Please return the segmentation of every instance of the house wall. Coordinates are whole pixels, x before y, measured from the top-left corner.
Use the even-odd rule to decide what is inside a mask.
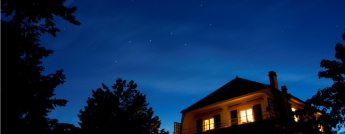
[[[189,111],[182,113],[182,118],[181,122],[182,130],[182,134],[195,133],[196,131],[196,125],[197,127],[196,121],[199,119],[206,119],[211,118],[215,115],[220,114],[221,122],[221,127],[226,127],[231,126],[230,120],[231,120],[230,116],[230,112],[234,110],[237,110],[238,112],[237,116],[240,117],[239,112],[240,110],[244,110],[249,108],[253,108],[253,106],[257,104],[261,104],[261,111],[263,116],[263,120],[269,116],[268,111],[266,111],[266,107],[268,107],[268,98],[273,99],[274,99],[270,89],[264,89],[256,92],[254,92],[237,97],[233,98],[217,103],[213,104],[190,111]]]
[[[305,104],[302,102],[294,98],[290,98],[292,99],[288,100],[288,103],[291,104],[292,107],[298,109],[303,109]]]

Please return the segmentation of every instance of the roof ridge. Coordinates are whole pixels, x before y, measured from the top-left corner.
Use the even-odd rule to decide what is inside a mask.
[[[214,100],[210,98],[216,98],[216,100],[221,100],[227,98],[226,96],[230,97],[232,97],[227,95],[225,96],[222,95],[229,94],[228,92],[229,92],[227,88],[226,87],[233,89],[237,89],[238,87],[236,86],[240,85],[244,85],[248,84],[249,83],[253,83],[248,85],[258,85],[257,86],[262,88],[263,87],[268,86],[270,85],[261,83],[246,79],[242,78],[239,78],[237,75],[235,78],[218,88],[209,94],[198,101],[191,105],[185,109],[180,112],[183,112],[187,110],[191,110],[200,107],[204,105],[208,105],[208,103],[212,103],[206,100]],[[226,90],[225,91],[227,92],[220,92],[222,91]],[[231,92],[235,91],[237,90],[233,90]],[[243,82],[246,83],[246,84],[243,84]],[[241,91],[245,91],[247,90],[243,90]],[[231,84],[232,83],[234,84]],[[218,96],[219,95],[221,96]]]

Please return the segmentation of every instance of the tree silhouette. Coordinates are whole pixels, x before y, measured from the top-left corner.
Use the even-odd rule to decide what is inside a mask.
[[[76,7],[68,8],[63,5],[65,0],[44,1],[40,0],[1,0],[1,13],[5,16],[5,20],[1,19],[2,37],[1,41],[3,54],[2,59],[2,69],[1,90],[2,94],[1,98],[2,104],[2,128],[3,132],[20,133],[18,132],[37,133],[44,133],[51,132],[51,124],[57,120],[52,120],[46,117],[48,113],[52,111],[57,106],[65,106],[68,100],[52,98],[54,95],[54,89],[59,85],[65,83],[65,77],[62,70],[58,70],[53,74],[43,75],[44,68],[41,64],[41,59],[50,55],[54,52],[41,46],[39,38],[42,34],[47,33],[55,36],[59,29],[55,27],[55,23],[53,21],[54,17],[59,16],[73,24],[78,25],[80,24],[72,14],[76,11]],[[56,122],[55,125],[62,125]]]
[[[322,124],[323,128],[326,132],[332,132],[334,133],[342,127],[345,127],[345,67],[345,46],[338,42],[335,46],[335,58],[338,60],[329,60],[323,59],[320,64],[321,67],[326,69],[318,73],[319,78],[332,79],[334,83],[329,87],[320,90],[310,99],[306,100],[306,107],[304,111],[300,111],[299,115],[303,115],[303,117],[310,118],[310,124],[315,128],[320,127],[319,124]],[[309,113],[315,113],[319,111],[319,117],[314,116]],[[343,33],[342,38],[345,42],[345,33]]]
[[[58,123],[58,120],[56,119],[52,119],[54,120],[49,120],[51,121],[47,124],[51,125],[49,126],[52,131],[49,133],[54,134],[79,134],[80,132],[80,128],[76,127],[72,124],[64,123]]]
[[[136,91],[137,84],[135,84],[133,80],[128,83],[120,78],[116,80],[116,83],[112,87],[111,91],[107,86],[102,83],[103,89],[99,88],[96,91],[92,89],[92,98],[88,98],[87,102],[87,106],[84,107],[84,110],[80,110],[80,114],[77,116],[81,119],[79,123],[81,127],[82,132],[92,133],[97,134],[122,133],[141,134],[156,134],[160,133],[162,134],[169,133],[163,130],[158,131],[161,123],[158,116],[152,117],[154,112],[153,112],[152,108],[147,108],[148,104],[146,101],[146,95],[144,95],[137,90]]]
[[[5,15],[5,17],[12,15],[12,19],[8,23],[13,27],[20,28],[20,32],[24,35],[30,35],[28,36],[38,37],[42,34],[47,32],[55,37],[56,33],[60,31],[55,25],[56,25],[53,21],[55,16],[58,16],[71,23],[75,25],[80,25],[80,22],[75,19],[75,16],[71,15],[76,11],[77,7],[72,7],[70,8],[63,5],[66,0],[43,1],[41,0],[24,0],[26,1],[18,0],[1,0],[1,13]]]

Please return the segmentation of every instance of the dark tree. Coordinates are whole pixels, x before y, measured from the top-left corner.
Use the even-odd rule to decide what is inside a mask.
[[[13,27],[20,28],[21,35],[31,35],[35,37],[39,37],[42,34],[46,32],[56,37],[56,32],[61,31],[56,27],[54,21],[53,23],[54,17],[58,16],[66,20],[71,23],[76,25],[80,25],[80,22],[77,21],[73,15],[77,8],[75,7],[70,8],[63,5],[66,0],[56,0],[52,1],[34,0],[1,0],[1,13],[7,17],[12,15],[12,19],[8,22],[12,28]]]
[[[313,110],[309,107],[316,107],[321,115],[313,120],[312,124],[316,127],[317,124],[322,124],[323,128],[327,131],[333,131],[334,132],[338,130],[342,127],[345,127],[345,69],[345,47],[341,43],[337,43],[335,47],[335,56],[336,60],[327,60],[325,59],[321,61],[320,66],[326,69],[318,73],[319,78],[332,79],[333,83],[332,86],[319,90],[312,98],[307,100],[306,102],[309,112],[306,113],[310,113],[315,112],[315,110]],[[345,33],[343,33],[342,37],[345,42]]]
[[[52,131],[49,133],[54,134],[79,134],[81,132],[80,129],[81,128],[76,127],[72,124],[64,123],[58,123],[58,120],[56,119],[52,119],[54,120],[50,120],[49,123],[50,126],[49,126]]]
[[[309,134],[326,133],[332,133],[331,128],[327,125],[329,121],[329,116],[321,111],[316,107],[312,105],[311,105],[309,101],[307,101],[305,106],[304,109],[300,109],[293,113],[299,118],[299,124],[294,126],[295,130],[293,131],[297,131],[303,133]]]
[[[48,56],[54,52],[40,45],[40,36],[45,33],[55,36],[59,29],[55,27],[55,23],[53,21],[54,17],[59,16],[73,24],[78,25],[80,24],[72,14],[76,11],[76,7],[69,8],[63,5],[65,0],[55,0],[51,1],[37,0],[1,0],[1,13],[5,16],[1,21],[1,38],[2,56],[1,60],[2,64],[1,68],[2,75],[1,83],[2,129],[3,132],[17,133],[21,132],[32,133],[44,133],[51,132],[51,126],[53,121],[45,116],[57,106],[65,106],[68,100],[53,98],[54,94],[54,89],[59,85],[65,83],[65,76],[62,69],[51,74],[43,75],[44,68],[41,64],[41,59]]]
[[[122,133],[141,134],[156,134],[160,133],[162,134],[169,133],[163,130],[158,131],[161,123],[158,116],[152,117],[154,112],[153,112],[152,108],[147,108],[148,104],[146,101],[146,95],[144,95],[137,90],[136,89],[137,85],[132,81],[126,84],[126,81],[119,78],[115,81],[117,82],[112,86],[112,90],[107,87],[106,85],[102,84],[103,89],[99,88],[96,91],[92,89],[92,98],[88,98],[87,102],[87,106],[85,106],[84,110],[80,110],[80,114],[77,116],[81,119],[79,123],[81,127],[82,132],[97,134]]]

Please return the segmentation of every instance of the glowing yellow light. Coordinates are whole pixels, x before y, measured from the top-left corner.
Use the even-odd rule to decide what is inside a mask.
[[[248,123],[249,122],[254,122],[253,118],[252,109],[248,109],[247,112]]]
[[[294,115],[294,121],[297,122],[298,122],[298,119],[296,115]],[[295,108],[291,108],[291,109],[294,113],[296,110]]]
[[[248,110],[244,110],[240,112],[241,118],[241,122],[244,123],[250,122],[254,122],[253,114],[252,109],[246,109]]]
[[[318,125],[320,133],[321,132],[325,132],[323,130],[323,126],[319,124],[320,125]]]
[[[214,129],[214,118],[211,118],[210,121],[210,128],[211,130]]]
[[[291,108],[291,109],[294,113],[296,110],[295,108]]]
[[[214,118],[209,118],[211,119],[205,119],[203,122],[204,126],[203,130],[205,131],[214,129]]]
[[[209,130],[209,120],[204,120],[204,131]]]
[[[242,123],[246,123],[247,122],[246,115],[245,111],[242,111],[240,112],[241,116],[241,121]]]

